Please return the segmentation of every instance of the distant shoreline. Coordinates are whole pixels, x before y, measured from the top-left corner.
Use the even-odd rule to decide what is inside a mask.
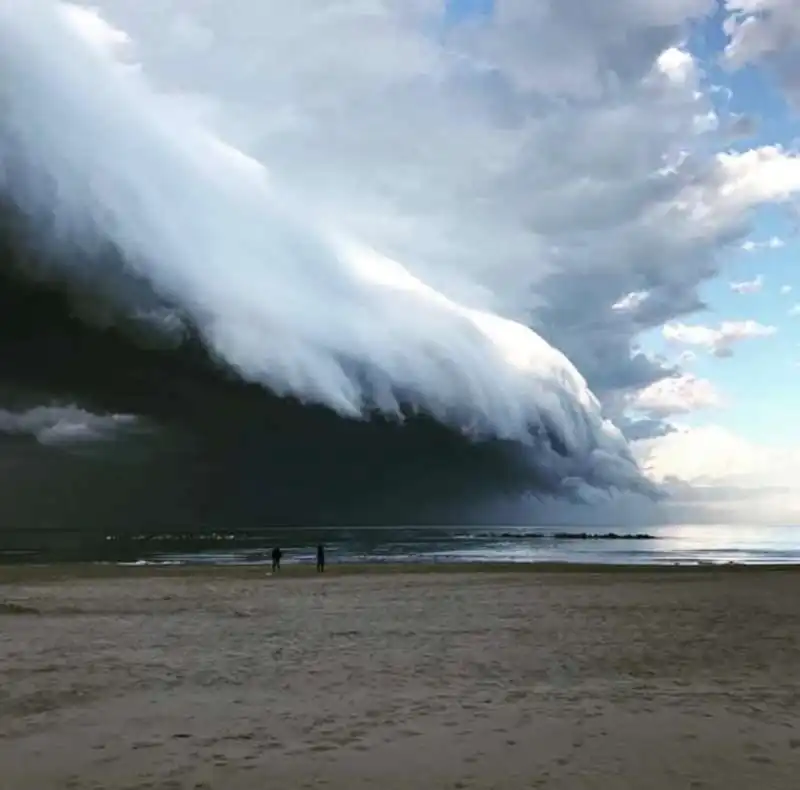
[[[322,576],[316,573],[314,563],[294,563],[286,565],[279,573],[272,574],[267,565],[187,565],[68,563],[0,565],[0,585],[9,584],[76,580],[143,578],[181,578],[201,580],[220,579],[259,579],[279,584],[282,579],[327,578],[349,576],[413,576],[434,574],[449,575],[499,575],[514,576],[555,574],[560,575],[588,576],[629,575],[658,577],[667,575],[694,576],[698,575],[742,573],[749,574],[792,574],[800,572],[800,564],[643,564],[626,564],[563,562],[447,562],[402,563],[384,562],[330,564]]]
[[[266,552],[272,545],[280,545],[287,550],[302,550],[322,542],[334,547],[342,540],[331,539],[337,528],[326,530],[311,528],[301,536],[288,534],[282,530],[234,530],[223,532],[207,532],[200,530],[165,532],[109,533],[87,536],[75,532],[75,539],[63,540],[66,535],[42,530],[12,532],[19,541],[5,546],[0,543],[0,565],[19,564],[111,562],[124,563],[144,559],[150,554],[198,554],[218,550],[238,550],[254,553]],[[490,541],[523,544],[603,542],[653,542],[661,540],[661,536],[646,532],[629,533],[610,531],[603,532],[577,531],[554,528],[538,531],[512,531],[507,527],[499,527],[498,531],[484,530],[472,532],[462,528],[417,528],[421,534],[446,536],[449,541],[465,538],[474,541]],[[407,537],[407,530],[398,527],[397,536]]]
[[[590,532],[584,531],[578,532],[562,531],[535,532],[483,531],[470,532],[469,537],[475,539],[535,540],[573,540],[578,541],[601,540],[660,540],[659,536],[650,533]],[[107,535],[104,540],[111,542],[128,542],[132,543],[193,541],[200,542],[214,542],[256,540],[262,540],[271,533],[266,530],[262,532],[207,533],[197,532],[175,533],[144,533],[133,535]],[[440,528],[444,532],[453,532],[458,528]]]

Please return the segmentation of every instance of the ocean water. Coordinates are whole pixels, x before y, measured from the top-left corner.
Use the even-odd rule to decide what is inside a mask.
[[[601,529],[555,527],[470,529],[444,528],[407,528],[309,529],[297,528],[265,531],[256,535],[218,535],[211,538],[195,538],[159,536],[136,539],[116,548],[116,561],[140,564],[197,564],[248,565],[269,564],[271,547],[278,545],[283,549],[283,564],[313,563],[315,546],[320,541],[326,544],[328,563],[393,562],[513,562],[524,563],[551,562],[670,565],[675,564],[788,564],[800,562],[800,526],[673,525],[647,528],[641,532],[610,527]]]

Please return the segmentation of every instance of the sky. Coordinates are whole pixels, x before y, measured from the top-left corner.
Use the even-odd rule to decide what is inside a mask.
[[[686,423],[700,428],[712,424],[748,442],[789,451],[800,446],[800,425],[791,416],[800,394],[800,311],[797,307],[800,287],[798,220],[794,210],[767,204],[754,210],[749,234],[732,249],[724,251],[722,275],[706,283],[700,291],[709,309],[686,321],[691,326],[718,326],[724,322],[738,324],[741,336],[729,357],[709,352],[704,343],[688,343],[685,367],[702,380],[711,382],[719,405],[687,415]],[[781,71],[758,59],[732,71],[723,64],[732,53],[734,44],[724,31],[729,10],[738,7],[756,12],[751,23],[773,32],[782,12],[800,19],[790,3],[764,2],[720,3],[716,11],[696,26],[686,45],[706,73],[704,84],[711,93],[715,113],[732,127],[741,118],[739,133],[720,143],[720,149],[743,154],[758,147],[779,145],[794,151],[800,139],[800,118],[782,81]],[[654,350],[668,354],[681,344],[672,343],[659,332],[645,340]],[[800,66],[797,50],[791,57]],[[747,37],[743,37],[741,49],[746,50]]]
[[[800,484],[785,467],[800,461],[800,423],[794,416],[800,396],[800,217],[792,195],[788,200],[766,201],[751,208],[747,229],[733,242],[714,251],[719,270],[697,286],[698,309],[642,332],[634,341],[648,354],[680,366],[680,377],[656,382],[638,399],[654,408],[647,415],[669,420],[669,435],[633,442],[654,475],[723,486],[728,481],[758,488],[772,482],[790,491],[779,503],[789,520],[797,510],[793,489]],[[696,90],[704,95],[707,108],[707,144],[712,151],[731,152],[742,157],[760,148],[778,146],[794,155],[800,140],[797,75],[800,71],[800,46],[792,44],[786,30],[800,31],[800,4],[787,0],[723,0],[707,3],[652,2],[651,6],[694,7],[698,15],[686,21],[673,46],[692,58],[698,76]],[[503,0],[447,0],[447,25],[492,24],[492,18],[502,12]],[[623,313],[646,294],[636,290],[615,305]],[[780,167],[772,177],[781,178]],[[796,182],[789,189],[796,195]]]
[[[623,431],[647,476],[662,485],[686,513],[733,506],[749,520],[800,520],[800,429],[793,415],[800,391],[800,278],[796,265],[800,216],[800,4],[795,0],[367,0],[239,0],[172,3],[97,0],[104,19],[125,32],[130,60],[143,64],[147,78],[227,143],[268,166],[271,181],[298,206],[391,259],[449,300],[525,323],[573,362],[602,404],[604,414]]]
[[[715,422],[748,440],[757,442],[760,437],[773,436],[783,443],[800,445],[800,425],[787,418],[800,397],[800,323],[791,311],[798,304],[800,285],[797,226],[791,215],[766,207],[755,212],[750,233],[737,247],[725,253],[724,275],[706,284],[702,291],[713,321],[754,322],[770,329],[767,342],[742,342],[730,360],[702,353],[687,366],[693,373],[712,382],[725,406],[713,416]],[[714,109],[721,118],[753,119],[740,135],[726,142],[725,149],[744,152],[756,146],[779,144],[791,149],[800,139],[800,120],[783,94],[777,76],[768,69],[754,64],[732,73],[719,65],[727,43],[720,21],[724,21],[723,8],[699,25],[687,44],[707,74],[706,83],[713,92]],[[653,346],[668,354],[669,344],[655,342]],[[691,323],[711,323],[700,314]],[[702,414],[694,423],[700,425],[711,416]]]

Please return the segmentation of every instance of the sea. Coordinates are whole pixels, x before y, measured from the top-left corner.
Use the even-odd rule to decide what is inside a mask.
[[[792,564],[800,562],[800,526],[686,525],[655,526],[641,531],[614,528],[592,529],[559,526],[470,528],[442,527],[379,528],[375,527],[316,529],[298,527],[265,530],[258,533],[202,536],[172,535],[144,535],[123,540],[108,536],[105,555],[93,557],[97,561],[139,565],[269,565],[271,548],[278,546],[283,550],[283,564],[314,563],[316,544],[325,544],[328,563],[569,563],[659,565],[749,564]]]

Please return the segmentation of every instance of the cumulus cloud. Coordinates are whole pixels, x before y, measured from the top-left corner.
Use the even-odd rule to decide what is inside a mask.
[[[724,201],[729,211],[751,206],[764,202],[788,202],[794,197],[800,184],[800,157],[777,144],[751,149],[743,153],[719,153],[717,157],[726,185],[724,193]],[[784,244],[778,237],[772,237],[766,244],[770,247],[779,247]]]
[[[800,316],[800,303],[797,303],[790,308],[788,315],[792,317]]]
[[[731,290],[740,294],[752,294],[760,292],[763,288],[764,280],[763,275],[759,275],[752,280],[730,283]]]
[[[134,246],[140,262],[151,253],[134,231],[160,229],[160,219],[170,217],[170,231],[147,238],[187,264],[159,283],[164,294],[187,293],[201,311],[215,346],[240,369],[270,376],[271,384],[326,397],[345,412],[359,411],[363,393],[337,363],[343,353],[383,373],[374,388],[391,408],[394,384],[436,392],[441,408],[467,397],[479,414],[502,415],[503,431],[514,436],[531,413],[516,398],[530,374],[508,372],[520,345],[557,363],[548,372],[571,370],[515,328],[500,349],[486,334],[506,325],[474,316],[496,315],[528,324],[573,362],[606,406],[622,400],[653,404],[675,383],[674,367],[635,348],[641,331],[663,328],[668,339],[725,356],[737,341],[775,332],[754,322],[724,322],[718,329],[684,324],[685,316],[704,307],[697,288],[719,274],[720,251],[745,244],[751,211],[769,202],[789,204],[800,190],[800,159],[779,145],[713,153],[728,132],[718,126],[699,62],[684,47],[689,23],[715,11],[714,0],[676,0],[667,4],[624,0],[595,4],[570,0],[544,5],[518,0],[497,3],[492,18],[445,24],[435,0],[294,0],[231,0],[225,3],[151,4],[98,0],[99,15],[78,25],[97,53],[127,58],[160,92],[143,111],[154,134],[181,161],[179,181],[165,159],[154,156],[134,174],[116,170],[104,189],[151,189],[160,197],[133,217],[102,195],[124,242]],[[19,3],[0,0],[0,25],[6,28],[0,60],[19,85],[19,104],[30,108],[29,71],[12,58],[21,45]],[[223,163],[249,194],[280,195],[275,215],[253,210],[220,174]],[[118,149],[83,145],[88,134],[74,144],[86,169],[98,172]],[[258,268],[284,255],[290,248],[298,288]],[[63,134],[64,123],[37,123],[65,107],[42,105],[29,119],[38,136]],[[310,241],[284,220],[300,207],[321,233]],[[137,120],[103,106],[96,122],[117,127]],[[533,376],[553,415],[565,416],[557,393]],[[77,81],[72,96],[121,96],[110,82],[101,93]],[[230,249],[218,229],[223,210],[236,221]],[[263,232],[281,223],[281,236],[263,254]],[[231,259],[247,258],[249,276],[233,279]],[[301,327],[287,321],[294,308],[319,320]],[[189,123],[200,129],[189,144],[174,132]],[[204,268],[204,283],[192,276],[212,252],[218,265]],[[197,236],[190,251],[176,232],[184,226]],[[68,60],[60,80],[76,78],[75,60]],[[448,384],[430,379],[450,363]],[[282,328],[279,349],[262,342]],[[652,432],[667,430],[653,407]],[[276,311],[265,315],[261,306],[267,292]],[[331,261],[322,278],[314,260]],[[589,441],[579,418],[573,434]],[[52,5],[38,0],[25,6],[41,10]],[[571,395],[587,398],[577,383]],[[729,53],[731,67],[744,60]]]
[[[792,291],[792,286],[790,285],[782,285],[780,291],[781,295],[787,295],[791,293]]]
[[[794,0],[725,0],[725,7],[729,14],[724,27],[730,38],[725,51],[726,62],[733,68],[764,61],[777,73],[788,95],[795,103],[800,102],[800,78],[797,67],[800,56],[800,8]]]
[[[722,406],[722,399],[710,381],[686,373],[655,382],[630,398],[628,404],[629,408],[646,415],[650,418],[658,420],[675,415],[687,414],[702,409]]]
[[[673,343],[699,347],[718,357],[730,357],[733,353],[733,347],[738,343],[748,339],[768,337],[776,333],[777,329],[773,326],[767,326],[752,320],[743,321],[723,321],[718,328],[702,325],[693,325],[677,322],[670,323],[663,327],[662,334],[666,340]]]

